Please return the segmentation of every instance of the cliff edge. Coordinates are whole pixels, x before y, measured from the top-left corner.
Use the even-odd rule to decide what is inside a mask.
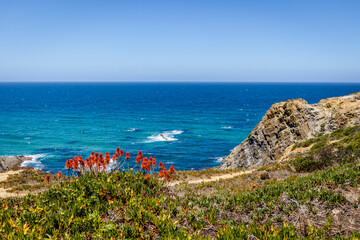
[[[298,99],[275,103],[267,112],[260,122],[255,127],[246,139],[239,145],[233,149],[229,156],[223,159],[222,163],[218,169],[241,168],[247,168],[271,163],[279,161],[287,147],[299,141],[305,140],[316,136],[322,133],[324,134],[329,133],[339,128],[343,128],[360,124],[360,92],[345,96],[325,99],[316,104],[308,104],[304,99]]]

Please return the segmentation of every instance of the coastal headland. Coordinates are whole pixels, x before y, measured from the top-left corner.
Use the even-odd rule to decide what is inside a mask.
[[[145,171],[115,171],[111,173],[100,172],[89,174],[66,176],[49,174],[32,168],[18,168],[22,161],[29,160],[23,157],[1,157],[1,167],[5,172],[0,173],[0,200],[3,223],[0,227],[0,237],[14,239],[24,236],[31,238],[42,238],[49,236],[60,239],[80,238],[117,239],[183,239],[187,238],[200,239],[315,239],[319,238],[334,239],[360,239],[360,217],[359,213],[360,195],[360,130],[359,119],[360,93],[355,93],[347,96],[325,99],[316,104],[309,104],[303,99],[290,100],[274,104],[244,142],[237,146],[218,168],[206,169],[198,171],[175,171],[171,176],[170,182],[160,178],[158,172],[145,175]]]

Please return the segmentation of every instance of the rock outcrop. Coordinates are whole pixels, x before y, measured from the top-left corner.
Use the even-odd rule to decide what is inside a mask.
[[[248,168],[254,166],[260,166],[278,161],[282,156],[286,148],[298,141],[305,140],[316,136],[321,133],[329,133],[339,128],[343,128],[360,124],[360,92],[346,96],[324,99],[316,104],[308,104],[305,100],[301,99],[290,100],[274,104],[267,112],[260,123],[258,123],[247,138],[239,145],[233,149],[230,155],[224,158],[222,163],[218,169],[239,168]]]
[[[32,159],[31,157],[19,156],[15,156],[11,157],[0,157],[0,172],[4,172],[17,167],[20,167],[21,163],[27,160],[31,160]]]

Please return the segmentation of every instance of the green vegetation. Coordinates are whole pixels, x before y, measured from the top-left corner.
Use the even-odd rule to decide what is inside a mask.
[[[8,192],[30,191],[35,192],[41,190],[47,189],[52,186],[60,183],[60,179],[54,176],[49,183],[44,181],[47,175],[45,172],[31,168],[23,168],[20,173],[16,174],[9,175],[6,181],[0,182],[0,187],[7,189],[7,193]],[[62,177],[63,181],[67,177]]]
[[[304,154],[293,159],[291,163],[295,168],[299,172],[311,172],[316,170],[323,169],[329,166],[337,166],[348,163],[352,163],[357,164],[360,158],[360,127],[358,126],[343,129],[339,129],[330,134],[322,135],[294,145],[295,146],[309,146],[313,144],[310,151]]]
[[[143,173],[123,172],[116,172],[109,175],[102,173],[97,176],[91,175],[86,175],[66,181],[36,196],[30,195],[23,198],[0,200],[2,221],[0,228],[1,237],[17,239],[23,237],[37,239],[51,236],[56,239],[64,238],[71,239],[105,238],[114,237],[138,238],[146,236],[150,237],[156,235],[161,230],[166,236],[171,229],[164,226],[174,227],[174,223],[169,217],[170,209],[163,208],[168,198],[163,191],[163,183],[152,178],[145,180]],[[181,231],[177,234],[182,235]]]
[[[57,239],[87,239],[98,238],[102,239],[117,238],[158,238],[173,239],[217,237],[223,239],[253,236],[273,239],[294,238],[299,236],[294,225],[281,224],[277,229],[273,224],[291,216],[298,208],[298,204],[304,204],[316,199],[332,206],[343,204],[347,201],[343,195],[335,193],[322,186],[338,187],[347,184],[356,188],[360,182],[360,167],[346,165],[338,168],[332,168],[301,178],[288,177],[284,182],[269,182],[254,190],[246,190],[233,194],[228,191],[226,195],[220,195],[208,196],[187,191],[183,197],[177,197],[169,192],[169,188],[155,178],[145,179],[143,173],[123,172],[115,172],[111,174],[86,175],[63,182],[36,196],[30,195],[23,198],[7,199],[0,199],[2,221],[0,228],[1,236],[8,239],[38,239],[50,237]],[[252,219],[248,222],[239,222],[231,216],[243,213],[247,210]],[[326,236],[326,230],[309,228],[306,234],[313,237],[318,236]],[[329,219],[326,226],[331,228]],[[353,236],[360,236],[354,231]]]
[[[311,150],[289,162],[265,166],[251,173],[230,179],[191,185],[186,183],[170,187],[167,181],[154,177],[145,177],[145,172],[117,171],[107,174],[101,171],[70,178],[51,176],[50,183],[45,183],[45,175],[41,173],[31,174],[30,170],[22,174],[30,181],[40,184],[45,184],[49,189],[36,195],[30,194],[21,198],[0,199],[0,236],[4,239],[165,239],[295,239],[299,238],[314,239],[359,239],[360,220],[359,215],[360,194],[356,191],[360,184],[360,168],[358,164],[359,150],[359,128],[338,130],[332,134],[323,135],[313,140]],[[211,170],[187,173],[176,171],[171,178],[203,177],[209,174],[219,174],[233,171]],[[20,175],[15,175],[2,187],[15,188],[17,182],[27,184]],[[332,214],[346,209],[346,218],[342,219]],[[292,172],[285,166],[295,166],[296,172]]]
[[[320,142],[327,138],[327,135],[319,135],[318,137],[312,138],[305,141],[299,142],[294,144],[292,148],[292,150],[295,150],[297,148],[303,148],[308,147],[313,144],[316,143]]]

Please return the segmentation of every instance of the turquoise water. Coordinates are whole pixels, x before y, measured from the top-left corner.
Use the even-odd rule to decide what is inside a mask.
[[[88,156],[91,151],[104,152],[108,151],[112,153],[118,145],[133,156],[141,149],[145,156],[152,156],[166,164],[174,164],[176,169],[200,169],[220,165],[219,158],[229,154],[232,149],[243,141],[273,103],[294,98],[303,98],[312,104],[324,98],[349,94],[360,90],[360,84],[249,84],[243,83],[233,84],[188,84],[182,83],[164,84],[97,83],[0,83],[0,155],[26,155],[33,156],[35,160],[26,162],[24,166],[32,166],[53,172],[63,170],[66,159],[77,155]]]

